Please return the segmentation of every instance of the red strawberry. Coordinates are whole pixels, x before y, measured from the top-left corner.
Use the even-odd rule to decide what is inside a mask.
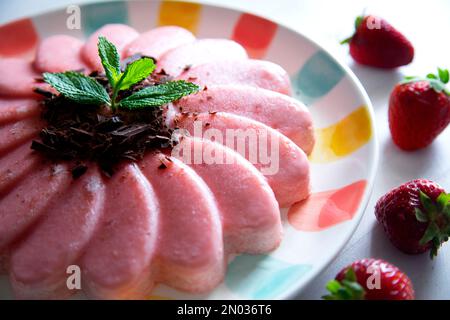
[[[450,92],[446,90],[445,85],[449,80],[449,74],[448,70],[438,69],[438,75],[430,74],[425,78],[413,77],[409,77],[395,87],[391,94],[389,104],[389,124],[392,138],[396,145],[405,150],[414,150],[428,146],[450,123]]]
[[[349,266],[340,271],[334,280],[330,281],[327,285],[327,289],[331,292],[329,295],[322,297],[327,300],[412,300],[415,298],[412,284],[409,278],[401,271],[396,267],[389,263],[382,260],[370,259],[363,259],[354,262]]]
[[[382,68],[394,68],[408,64],[413,60],[414,54],[414,49],[410,41],[384,19],[370,15],[357,17],[355,23],[355,33],[349,38],[341,42],[340,44],[349,43],[350,49],[350,53],[356,62],[365,65]]]
[[[446,194],[443,188],[431,181],[427,180],[415,180],[406,183],[392,190],[378,200],[375,209],[375,214],[377,219],[382,225],[388,237],[395,246],[402,251],[409,254],[417,254],[430,250],[431,257],[435,256],[440,245],[447,241],[450,234],[450,194]]]

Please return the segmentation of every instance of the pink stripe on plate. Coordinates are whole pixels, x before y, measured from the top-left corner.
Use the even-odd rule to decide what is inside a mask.
[[[9,57],[22,55],[32,50],[36,47],[39,37],[31,20],[27,18],[19,20],[0,26],[0,56]]]
[[[307,200],[296,204],[291,207],[288,213],[288,221],[295,229],[303,231],[320,231],[326,229],[343,222],[352,219],[356,213],[362,200],[367,183],[367,180],[360,180],[336,190],[331,190],[312,194]]]

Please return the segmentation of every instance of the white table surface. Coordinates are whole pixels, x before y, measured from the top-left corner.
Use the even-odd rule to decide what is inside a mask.
[[[344,266],[357,259],[368,257],[382,258],[395,264],[407,273],[413,281],[418,299],[450,299],[450,245],[444,246],[437,258],[431,261],[426,254],[418,256],[410,256],[403,254],[392,246],[375,220],[373,209],[378,198],[392,188],[406,181],[418,178],[432,179],[450,191],[450,131],[449,127],[430,147],[420,151],[409,153],[403,152],[396,148],[391,140],[387,120],[387,105],[389,94],[394,84],[405,75],[422,75],[435,70],[437,66],[450,68],[450,0],[407,1],[403,0],[339,0],[208,0],[209,3],[226,5],[261,14],[291,27],[307,35],[324,46],[343,62],[347,63],[360,80],[371,98],[376,114],[377,133],[380,143],[380,151],[381,157],[373,193],[361,223],[349,242],[331,265],[306,288],[297,298],[304,299],[316,299],[325,293],[324,285]],[[338,45],[338,41],[352,34],[354,18],[362,12],[365,7],[367,13],[374,13],[384,17],[405,34],[414,44],[416,51],[414,64],[392,71],[384,71],[355,65],[349,56],[347,47]],[[0,0],[0,24],[18,18],[31,15],[70,4],[92,2],[92,0]]]

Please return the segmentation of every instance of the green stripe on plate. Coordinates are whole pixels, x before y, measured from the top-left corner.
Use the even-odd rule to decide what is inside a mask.
[[[292,78],[292,84],[296,97],[307,105],[311,104],[318,99],[324,96],[334,88],[345,75],[345,72],[341,66],[327,53],[321,50],[310,57],[302,67]]]
[[[265,255],[240,255],[235,258],[229,266],[226,277],[225,283],[230,290],[235,293],[246,298],[257,299],[271,299],[283,293],[283,291],[291,287],[294,282],[298,280],[311,269],[311,265],[298,264],[294,264],[287,262]]]
[[[114,2],[98,3],[83,5],[81,9],[81,14],[83,31],[86,36],[88,36],[95,31],[101,27],[106,24],[115,23],[128,24],[128,8],[126,2],[118,1],[120,2]]]

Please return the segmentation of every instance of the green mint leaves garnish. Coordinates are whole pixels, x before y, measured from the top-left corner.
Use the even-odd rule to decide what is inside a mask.
[[[179,99],[184,96],[194,93],[198,91],[198,86],[192,83],[180,80],[178,81],[172,81],[156,86],[147,87],[121,100],[119,106],[129,109],[135,109],[147,106],[159,106]]]
[[[117,84],[117,90],[124,90],[128,89],[133,85],[141,81],[146,78],[155,70],[156,66],[151,58],[144,57],[127,65],[125,72],[121,76]]]
[[[437,197],[436,201],[434,201],[427,195],[423,192],[421,190],[419,195],[420,199],[420,202],[424,210],[415,207],[415,216],[418,221],[424,223],[428,223],[428,226],[419,242],[421,246],[431,242],[431,249],[430,254],[431,258],[437,255],[438,250],[442,243],[446,242],[450,236],[450,195],[443,192]]]
[[[438,93],[443,92],[448,95],[450,95],[450,90],[446,86],[447,83],[449,83],[450,77],[449,70],[445,69],[438,68],[438,74],[429,73],[426,77],[410,76],[405,77],[403,81],[400,82],[400,84],[405,84],[410,82],[425,81],[429,82],[430,86]]]
[[[98,39],[98,53],[100,58],[107,77],[111,86],[114,87],[120,77],[121,72],[120,67],[120,57],[115,46],[104,37],[100,36]]]
[[[48,83],[66,97],[79,103],[84,104],[110,104],[110,98],[105,88],[94,79],[77,72],[72,72],[59,73],[44,73],[43,76],[44,81]]]
[[[117,101],[116,101],[118,93],[123,90],[129,89],[133,85],[141,81],[149,76],[154,71],[156,67],[152,59],[145,57],[135,61],[127,65],[125,71],[121,73],[120,64],[120,58],[115,46],[104,37],[100,36],[98,40],[98,52],[107,77],[112,88],[111,106],[113,110],[116,108]]]
[[[336,280],[332,280],[326,284],[326,288],[330,293],[322,297],[325,300],[363,300],[365,295],[365,291],[363,287],[357,282],[357,278],[353,268],[349,267],[345,273],[344,279],[340,281]]]
[[[122,73],[120,65],[120,57],[116,48],[113,44],[104,37],[100,36],[98,40],[98,53],[111,89],[111,97],[104,87],[95,79],[78,72],[50,73],[44,73],[43,77],[45,82],[49,84],[65,97],[81,104],[107,104],[113,111],[118,108],[133,109],[139,109],[164,105],[200,90],[198,85],[183,80],[175,81],[171,81],[161,84],[144,88],[119,101],[117,100],[119,92],[128,89],[150,76],[156,67],[153,60],[147,57],[143,57],[128,64]]]

